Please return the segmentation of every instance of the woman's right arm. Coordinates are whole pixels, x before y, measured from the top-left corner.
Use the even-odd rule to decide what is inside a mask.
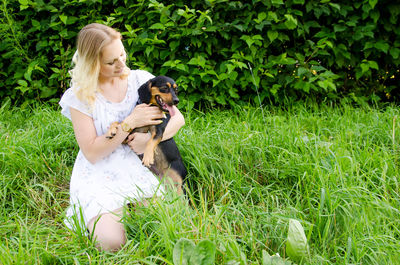
[[[76,139],[80,148],[87,160],[93,164],[106,156],[116,149],[129,134],[118,128],[117,133],[112,139],[105,138],[105,135],[97,136],[96,130],[95,128],[93,119],[85,114],[73,108],[70,108],[71,118]]]
[[[118,129],[116,134],[112,139],[108,139],[105,135],[98,136],[95,128],[93,119],[89,116],[75,109],[70,107],[71,118],[75,134],[76,139],[80,148],[87,160],[93,164],[110,154],[123,142],[128,135],[128,133],[122,130],[121,125],[118,125]],[[155,125],[160,123],[160,120],[163,116],[162,112],[156,107],[151,107],[145,104],[142,104],[135,107],[133,111],[124,121],[132,129],[148,125]]]

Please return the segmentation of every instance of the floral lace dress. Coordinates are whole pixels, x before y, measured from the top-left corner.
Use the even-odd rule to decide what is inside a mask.
[[[88,161],[80,150],[78,154],[74,165],[70,182],[70,205],[66,213],[67,217],[65,221],[66,225],[75,230],[79,224],[81,228],[85,228],[88,222],[94,217],[102,213],[113,211],[125,205],[129,200],[150,197],[154,195],[160,196],[162,191],[159,181],[141,162],[137,155],[127,145],[121,144],[115,151],[103,159],[93,164]],[[102,135],[106,133],[111,123],[115,121],[121,122],[124,118],[130,114],[135,106],[138,99],[138,88],[145,82],[154,76],[149,73],[141,70],[131,70],[128,80],[128,89],[125,97],[120,103],[114,103],[107,100],[98,92],[95,103],[91,111],[88,105],[78,99],[75,94],[72,87],[66,90],[59,103],[62,108],[61,113],[71,120],[70,107],[71,107],[93,118],[97,135]]]

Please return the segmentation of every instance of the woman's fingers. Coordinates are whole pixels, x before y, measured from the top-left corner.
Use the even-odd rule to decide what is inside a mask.
[[[156,125],[161,123],[162,121],[161,120],[164,116],[163,112],[157,107],[155,106],[150,106],[146,104],[141,104],[137,106],[136,106],[133,111],[124,121],[126,123],[132,128],[141,127],[149,125]]]
[[[135,133],[130,133],[132,134],[129,134],[127,138],[127,142],[132,142],[130,141],[134,140],[135,136]]]
[[[129,142],[129,145],[134,152],[138,154],[140,154],[144,153],[144,149],[145,151],[147,141],[150,139],[150,135],[147,133],[134,133],[133,136],[133,140]]]

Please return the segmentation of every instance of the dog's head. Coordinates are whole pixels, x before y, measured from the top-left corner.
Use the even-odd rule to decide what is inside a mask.
[[[177,85],[173,79],[169,77],[165,76],[158,76],[151,79],[139,88],[139,92],[138,90],[140,100],[144,103],[155,105],[164,111],[169,112],[172,117],[173,115],[173,110],[172,106],[178,104],[179,100],[177,96]]]

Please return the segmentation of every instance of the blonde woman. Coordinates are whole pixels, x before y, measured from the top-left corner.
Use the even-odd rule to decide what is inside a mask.
[[[64,94],[60,100],[61,112],[72,121],[75,137],[80,149],[74,165],[70,182],[70,206],[67,211],[66,223],[73,229],[83,228],[88,230],[93,237],[99,249],[109,251],[117,251],[126,243],[126,236],[123,224],[120,222],[122,209],[128,198],[140,200],[160,195],[162,191],[158,180],[147,168],[143,166],[137,154],[143,153],[146,141],[150,138],[147,134],[137,133],[129,136],[129,145],[121,144],[129,134],[119,126],[117,134],[113,139],[108,139],[104,136],[110,124],[115,121],[123,122],[133,128],[160,123],[159,119],[163,117],[162,113],[157,107],[153,107],[143,104],[135,106],[138,98],[137,88],[154,75],[141,70],[130,70],[126,65],[126,54],[121,38],[121,34],[112,28],[104,25],[94,23],[86,26],[79,32],[77,40],[77,49],[73,61],[75,65],[71,72],[72,81],[71,86]],[[173,137],[185,122],[181,113],[175,108],[176,115],[172,116],[165,131],[163,140]]]

